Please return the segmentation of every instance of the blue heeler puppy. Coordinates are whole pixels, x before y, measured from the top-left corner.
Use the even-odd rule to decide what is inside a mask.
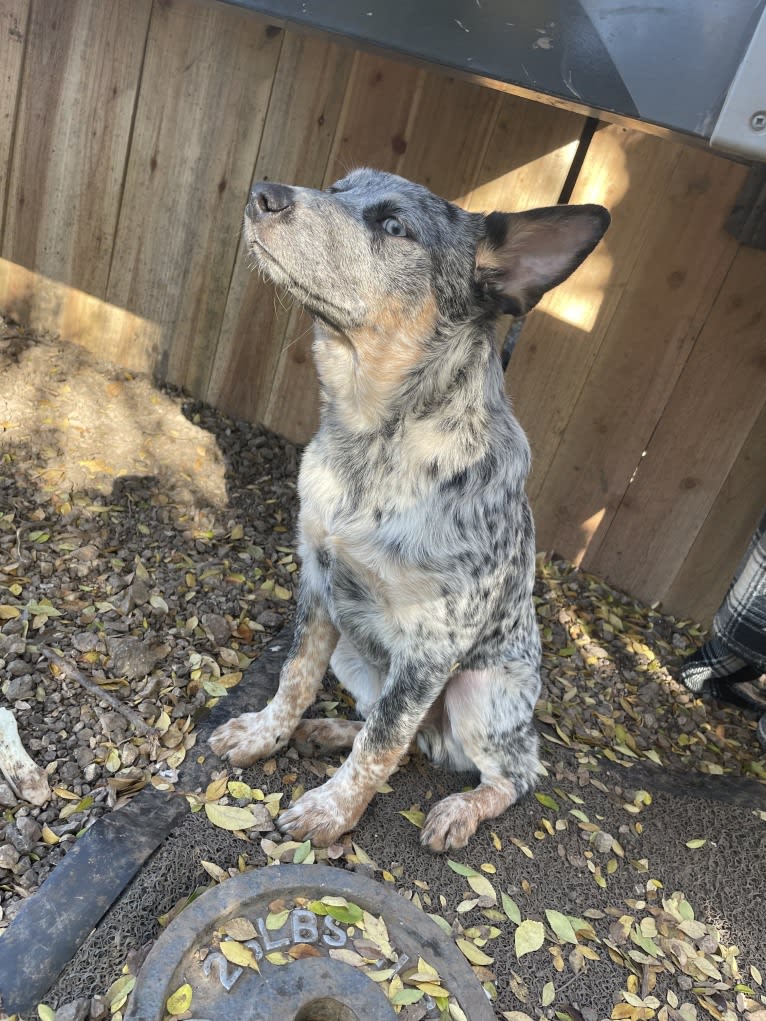
[[[281,815],[279,825],[294,838],[328,846],[357,823],[376,790],[390,775],[414,740],[438,765],[480,773],[480,785],[466,793],[453,793],[430,809],[421,840],[435,852],[465,845],[481,821],[497,816],[534,786],[539,768],[533,709],[540,690],[540,646],[532,599],[535,548],[533,524],[524,489],[531,456],[526,438],[510,409],[493,337],[499,313],[525,314],[551,288],[568,277],[593,249],[610,223],[607,211],[596,205],[560,206],[513,213],[472,214],[397,176],[360,168],[324,192],[266,182],[253,187],[245,217],[245,239],[263,273],[293,294],[315,319],[314,355],[321,385],[322,415],[319,431],[306,450],[300,472],[300,552],[303,560],[294,643],[282,671],[278,693],[263,711],[234,718],[214,731],[210,745],[240,767],[269,756],[290,741],[312,751],[352,747],[336,774]],[[364,722],[300,719],[318,691],[328,664],[354,698]]]

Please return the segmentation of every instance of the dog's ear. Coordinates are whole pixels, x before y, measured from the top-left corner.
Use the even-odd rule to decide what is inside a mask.
[[[545,292],[565,280],[593,250],[609,226],[610,216],[606,209],[597,205],[561,205],[530,210],[520,213],[494,212],[485,217],[483,233],[476,252],[476,279],[481,289],[495,297],[502,311],[521,316],[535,306]]]

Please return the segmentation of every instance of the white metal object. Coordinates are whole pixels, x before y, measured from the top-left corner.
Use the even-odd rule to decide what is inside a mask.
[[[0,711],[0,770],[17,798],[39,806],[46,803],[51,795],[47,774],[33,761],[24,748],[20,739],[15,718],[10,710],[3,707]]]
[[[739,153],[761,161],[766,161],[766,11],[761,17],[742,61],[729,89],[710,141],[713,147]]]

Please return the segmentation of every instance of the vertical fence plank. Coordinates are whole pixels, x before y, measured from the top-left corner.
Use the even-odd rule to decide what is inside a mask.
[[[407,148],[410,126],[419,106],[423,83],[428,72],[398,61],[366,53],[357,52],[338,131],[336,135],[325,179],[327,183],[340,178],[356,166],[369,166],[397,173]]]
[[[400,140],[401,156],[397,170],[404,176],[422,184],[443,197],[459,203],[470,193],[477,179],[500,104],[502,95],[482,87],[438,73],[430,73],[424,76],[417,109],[410,125],[407,137]]]
[[[533,455],[533,468],[528,490],[535,503],[574,407],[629,282],[659,195],[681,152],[680,148],[639,132],[615,126],[602,126],[593,136],[570,201],[603,203],[614,215],[611,228],[597,249],[569,279],[547,294],[529,316],[512,359],[507,376],[516,411],[529,436]],[[540,536],[545,549],[551,538]]]
[[[475,188],[459,203],[472,210],[488,212],[494,210],[513,211],[557,203],[571,166],[585,123],[582,116],[508,94],[500,94],[497,119],[487,144]]]
[[[0,11],[0,253],[3,248],[5,207],[8,195],[7,189],[9,177],[11,150],[20,84],[30,0],[6,0]]]
[[[31,11],[9,187],[9,197],[2,253],[7,260],[98,296],[104,296],[116,225],[132,118],[150,9],[150,0],[123,0],[95,5],[87,0],[34,0]],[[58,299],[54,298],[52,308],[42,280],[38,293],[29,296],[30,305],[41,304],[48,328],[55,328]]]
[[[662,184],[647,223],[642,245],[636,242],[637,255],[593,365],[577,399],[535,502],[542,546],[555,549],[591,570],[598,559],[599,547],[647,445],[737,251],[737,244],[723,227],[741,184],[745,169],[715,155],[684,149],[672,172]],[[621,209],[615,210],[616,230],[620,229]]]
[[[766,320],[766,253],[741,246],[679,379],[633,480],[590,568],[646,601],[662,600],[667,594],[754,425],[766,401],[766,346],[763,339]]]
[[[734,463],[663,601],[665,609],[677,615],[689,616],[707,625],[724,597],[737,566],[766,507],[766,406],[764,406]]]
[[[321,188],[352,63],[354,52],[322,38],[306,37],[288,31],[283,44],[254,175],[255,180],[266,179]],[[290,299],[278,300],[274,289],[255,272],[242,243],[228,293],[225,313],[206,394],[207,399],[229,414],[251,418],[267,406],[292,307]]]
[[[107,294],[108,301],[141,315],[160,326],[160,350],[150,358],[158,375],[200,394],[205,390],[238,247],[241,216],[250,185],[283,33],[281,29],[234,7],[191,0],[154,3],[124,194]],[[121,335],[110,339],[110,355],[119,360],[131,355],[131,338]]]

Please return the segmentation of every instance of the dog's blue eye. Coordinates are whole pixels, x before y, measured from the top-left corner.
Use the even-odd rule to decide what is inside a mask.
[[[383,229],[389,234],[396,237],[403,237],[407,236],[407,228],[395,217],[388,217],[383,220],[381,225]]]

